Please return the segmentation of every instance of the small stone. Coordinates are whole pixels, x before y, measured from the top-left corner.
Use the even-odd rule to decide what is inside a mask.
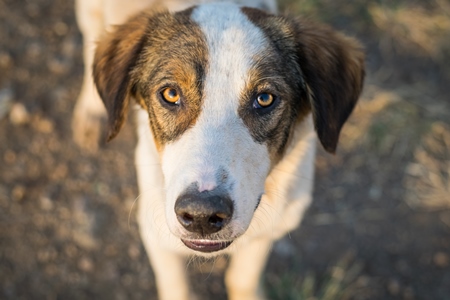
[[[53,201],[47,197],[44,196],[39,199],[40,208],[45,211],[49,211],[53,209],[54,205],[53,206]]]
[[[136,245],[132,244],[134,245],[130,245],[128,249],[128,254],[131,259],[135,260],[140,256],[140,252],[139,248]]]
[[[130,286],[132,284],[133,280],[132,276],[129,274],[124,274],[121,278],[121,283],[125,286]]]
[[[358,277],[356,281],[356,284],[361,287],[368,287],[371,281],[371,280],[368,276],[362,275]]]
[[[55,264],[50,264],[45,267],[45,271],[43,271],[47,274],[45,275],[51,276],[55,276],[57,274],[58,270],[58,269]]]
[[[21,201],[23,198],[25,194],[25,187],[21,185],[17,185],[13,188],[12,192],[12,196],[13,200],[17,201]]]
[[[82,248],[89,250],[95,249],[98,247],[98,243],[96,239],[94,238],[88,233],[80,231],[74,231],[72,234],[72,238],[75,243]]]
[[[78,252],[77,247],[72,244],[65,246],[64,252],[69,258],[73,258],[77,256]]]
[[[37,252],[37,260],[40,262],[47,262],[54,261],[57,257],[57,252],[54,248],[50,247],[41,250]]]
[[[406,287],[403,292],[403,298],[406,300],[413,300],[415,298],[414,291],[412,287]]]
[[[18,81],[23,82],[27,82],[30,78],[30,74],[29,70],[21,68],[17,68],[15,72],[15,75]]]
[[[42,54],[42,50],[43,50],[41,45],[37,43],[32,43],[27,49],[26,56],[31,59],[33,60],[37,60],[40,56]]]
[[[51,133],[53,130],[53,124],[50,120],[46,119],[39,119],[36,125],[37,125],[37,130],[42,133]]]
[[[8,53],[4,52],[0,52],[0,67],[4,68],[8,68],[9,67],[12,65],[13,61],[11,57]]]
[[[104,251],[104,252],[106,256],[111,257],[116,256],[118,253],[118,251],[115,246],[111,245],[107,245]]]
[[[78,49],[77,48],[77,44],[75,39],[73,38],[66,38],[63,43],[62,46],[62,53],[65,58],[73,58],[76,54]]]
[[[369,190],[369,198],[372,200],[376,201],[380,199],[382,195],[382,191],[379,187],[375,186],[372,186]]]
[[[23,104],[19,103],[15,103],[14,105],[13,103],[9,116],[10,122],[14,125],[19,126],[17,125],[22,125],[28,123],[30,119],[30,116],[26,108]]]
[[[387,285],[387,288],[389,292],[392,296],[397,296],[400,292],[401,287],[399,281],[395,279],[390,279]]]
[[[78,262],[78,267],[81,271],[86,272],[90,272],[94,269],[94,265],[91,259],[90,259],[86,257],[82,257]]]
[[[443,252],[438,252],[434,255],[433,260],[434,264],[439,267],[441,268],[445,268],[448,267],[450,261],[449,259],[449,255]]]
[[[403,274],[405,274],[409,273],[410,269],[410,267],[406,260],[400,259],[395,264],[395,266],[396,270]]]
[[[50,71],[55,74],[60,75],[67,73],[70,67],[68,63],[61,59],[53,58],[47,64]]]
[[[6,150],[4,155],[4,159],[5,163],[10,164],[12,164],[16,162],[17,157],[16,153],[11,150]]]
[[[25,9],[29,17],[38,17],[40,14],[40,10],[38,5],[34,3],[30,3],[26,5]]]
[[[66,23],[62,22],[57,22],[54,26],[53,28],[55,33],[60,36],[62,36],[66,35],[68,31],[68,27]]]
[[[107,184],[103,183],[99,183],[97,186],[97,192],[100,196],[105,197],[109,194],[109,188]]]
[[[60,180],[66,177],[68,173],[68,169],[66,165],[62,164],[60,164],[55,168],[53,172],[50,176],[53,180]]]

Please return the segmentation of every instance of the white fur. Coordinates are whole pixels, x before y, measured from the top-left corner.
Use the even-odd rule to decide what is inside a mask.
[[[246,18],[237,7],[229,4],[205,5],[194,10],[192,17],[200,26],[207,39],[210,66],[206,73],[203,105],[195,126],[187,131],[176,141],[165,146],[161,157],[157,150],[149,126],[148,114],[139,108],[137,112],[138,143],[136,151],[136,165],[140,190],[138,218],[142,238],[156,276],[159,298],[166,300],[190,300],[184,264],[184,257],[195,253],[181,243],[180,238],[188,233],[177,222],[174,212],[174,205],[178,195],[193,183],[197,183],[200,191],[211,190],[219,185],[217,174],[224,169],[228,172],[229,193],[235,204],[235,212],[230,227],[228,239],[238,238],[222,252],[232,254],[232,259],[225,278],[230,300],[262,299],[258,289],[259,278],[266,261],[272,242],[297,226],[311,200],[314,171],[315,142],[316,138],[311,116],[297,126],[283,158],[268,174],[270,162],[267,147],[254,142],[249,132],[237,114],[239,96],[247,79],[252,56],[264,49],[267,42],[263,33]],[[92,64],[91,41],[100,34],[99,30],[89,33],[89,24],[107,27],[127,17],[153,1],[125,1],[113,0],[92,2],[90,12],[100,13],[101,22],[88,12],[89,1],[77,0],[77,12],[82,23],[86,44],[86,65]],[[89,111],[98,112],[98,96],[83,91],[93,89],[89,72],[87,71],[79,105]],[[239,1],[248,6],[257,6],[263,3],[275,13],[275,2],[271,0],[252,1],[252,0]],[[172,12],[186,8],[187,3],[180,1],[164,1]],[[259,208],[253,213],[259,196],[264,192]],[[239,28],[231,25],[239,23]],[[74,123],[78,121],[76,113]],[[194,1],[198,3],[211,1]]]
[[[167,194],[166,201],[166,213],[169,227],[173,233],[179,237],[186,237],[188,233],[177,220],[173,208],[178,196],[193,183],[198,185],[201,190],[212,190],[220,184],[216,181],[219,173],[224,169],[229,175],[227,189],[235,205],[233,218],[230,224],[230,236],[225,236],[224,240],[233,240],[247,229],[260,196],[264,191],[264,182],[269,170],[270,160],[267,146],[254,142],[238,113],[240,95],[244,88],[252,61],[252,57],[265,48],[266,41],[260,29],[253,25],[241,12],[238,6],[221,3],[195,8],[191,18],[198,23],[206,37],[208,48],[210,66],[206,74],[202,109],[195,126],[184,133],[181,138],[165,147],[162,158],[162,166]]]

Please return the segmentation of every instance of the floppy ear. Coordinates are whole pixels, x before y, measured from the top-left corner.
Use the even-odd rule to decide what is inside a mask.
[[[94,81],[101,98],[106,107],[108,115],[109,131],[107,140],[109,141],[115,137],[123,126],[126,118],[128,105],[132,88],[131,77],[131,72],[136,63],[144,43],[145,32],[147,28],[149,17],[146,12],[134,17],[124,24],[116,27],[114,31],[105,35],[98,44],[95,54],[93,69]]]
[[[304,22],[295,21],[295,38],[297,46],[298,63],[303,73],[307,91],[309,95],[316,130],[320,141],[327,152],[335,153],[341,128],[351,113],[361,92],[365,74],[364,67],[364,55],[361,45],[355,40],[332,30],[326,26]]]

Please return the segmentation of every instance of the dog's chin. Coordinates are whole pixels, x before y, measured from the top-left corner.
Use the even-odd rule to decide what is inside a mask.
[[[230,246],[233,241],[234,240],[228,241],[219,241],[215,240],[199,239],[181,239],[181,240],[185,246],[195,251],[205,253],[210,253],[220,251]]]

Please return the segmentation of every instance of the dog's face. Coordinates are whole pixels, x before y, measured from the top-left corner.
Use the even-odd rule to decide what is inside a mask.
[[[336,147],[340,129],[355,105],[360,92],[364,75],[362,51],[357,43],[326,28],[268,14],[255,9],[243,8],[230,4],[207,4],[176,13],[144,13],[135,17],[104,38],[98,47],[94,64],[94,76],[98,90],[108,110],[110,123],[110,139],[116,135],[123,124],[129,99],[133,96],[149,115],[149,124],[160,156],[166,191],[166,218],[171,232],[182,240],[187,247],[200,252],[211,252],[221,250],[246,231],[264,193],[264,183],[272,167],[282,158],[295,124],[312,111],[318,136],[326,150],[333,152]]]

